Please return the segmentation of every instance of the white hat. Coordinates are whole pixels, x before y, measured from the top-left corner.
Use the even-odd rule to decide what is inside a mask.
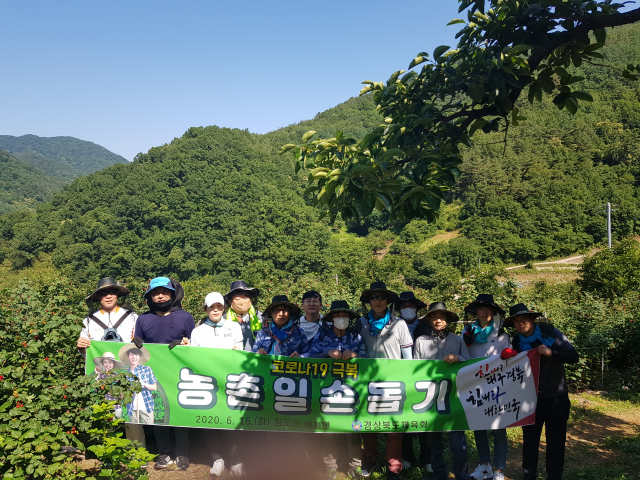
[[[93,361],[96,366],[96,371],[100,372],[105,371],[103,364],[103,362],[105,359],[113,361],[114,365],[113,370],[117,370],[125,368],[125,364],[123,362],[115,360],[115,355],[111,352],[107,352],[101,357],[94,357]]]
[[[223,297],[221,293],[217,292],[213,292],[206,295],[205,300],[205,305],[206,307],[210,307],[215,303],[219,303],[223,305],[224,307],[225,303],[225,302]]]

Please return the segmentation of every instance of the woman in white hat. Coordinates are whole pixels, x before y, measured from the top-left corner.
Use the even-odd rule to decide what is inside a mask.
[[[201,347],[243,350],[244,346],[243,332],[239,323],[225,318],[225,300],[220,292],[212,292],[205,297],[204,308],[207,315],[191,333],[190,345]],[[222,430],[214,430],[207,433],[205,438],[213,457],[213,464],[209,474],[220,477],[225,468],[225,457],[229,463],[231,475],[240,477],[244,471],[244,466],[235,455],[238,451],[236,444],[238,437],[235,432],[226,432]]]
[[[105,378],[109,371],[114,370],[112,369],[119,370],[126,368],[124,362],[119,361],[115,359],[115,355],[111,352],[105,352],[103,356],[93,358],[93,361],[96,366],[95,370],[99,378]]]

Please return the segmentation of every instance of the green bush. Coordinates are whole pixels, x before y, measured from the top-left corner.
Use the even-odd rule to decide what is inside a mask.
[[[0,401],[0,474],[5,478],[75,478],[87,476],[61,448],[67,446],[83,450],[92,445],[105,445],[105,435],[97,435],[97,431],[112,431],[111,415],[96,416],[89,407],[105,403],[105,395],[109,394],[125,403],[131,401],[133,392],[140,389],[140,383],[131,384],[124,373],[110,376],[99,384],[90,376],[84,376],[84,362],[77,352],[75,345],[86,310],[83,291],[68,281],[60,280],[38,290],[23,282],[16,289],[0,292]],[[113,456],[136,447],[126,440],[114,443],[108,440]],[[138,458],[143,458],[145,452],[134,452]]]
[[[601,297],[612,298],[618,296],[623,296],[630,292],[640,290],[640,243],[634,238],[625,238],[619,242],[615,243],[611,249],[604,249],[584,261],[580,269],[582,278],[579,282],[583,289]]]

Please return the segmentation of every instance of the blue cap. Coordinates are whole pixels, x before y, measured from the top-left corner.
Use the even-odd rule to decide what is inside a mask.
[[[145,293],[144,297],[147,298],[147,296],[152,290],[156,288],[161,287],[171,290],[175,292],[175,288],[173,287],[169,278],[165,277],[157,277],[152,279],[146,292]]]

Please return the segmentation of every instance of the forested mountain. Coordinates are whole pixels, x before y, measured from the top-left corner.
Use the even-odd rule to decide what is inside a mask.
[[[0,135],[0,149],[7,151],[13,156],[30,164],[54,179],[64,182],[68,182],[82,175],[86,175],[103,169],[117,163],[128,163],[126,159],[94,143],[67,136],[53,137],[41,137],[34,135],[25,135],[17,137],[6,135]]]
[[[7,152],[0,150],[0,214],[6,213],[27,207],[33,208],[36,203],[49,200],[55,191],[59,190],[62,186],[62,182],[51,178],[42,172],[27,163],[13,157]]]
[[[223,283],[241,275],[246,278],[299,278],[306,274],[360,276],[369,280],[384,275],[429,289],[446,273],[456,276],[481,263],[523,262],[581,251],[607,238],[603,204],[609,201],[617,205],[613,218],[614,235],[618,237],[640,231],[638,184],[640,177],[640,85],[624,81],[605,67],[588,67],[580,89],[590,92],[597,101],[584,105],[575,117],[556,109],[551,102],[530,106],[525,100],[519,107],[528,120],[504,133],[474,135],[475,146],[465,151],[461,179],[448,194],[448,202],[435,226],[417,219],[408,224],[388,225],[384,211],[358,225],[339,222],[332,228],[317,219],[317,211],[304,201],[305,173],[294,174],[292,157],[277,155],[281,144],[299,142],[304,131],[315,130],[327,138],[342,129],[346,135],[360,138],[380,121],[368,96],[350,100],[309,120],[263,135],[219,127],[193,128],[167,145],[153,148],[128,165],[122,163],[76,180],[35,212],[18,212],[0,216],[0,261],[8,260],[15,269],[26,267],[39,253],[50,253],[54,264],[80,280],[111,275],[145,278],[162,273],[184,279],[208,275]],[[633,25],[610,31],[605,53],[614,64],[640,63],[640,25]],[[449,242],[428,242],[429,237],[450,230]],[[360,235],[370,234],[364,239],[345,233],[347,229]],[[385,250],[388,255],[370,255]]]

